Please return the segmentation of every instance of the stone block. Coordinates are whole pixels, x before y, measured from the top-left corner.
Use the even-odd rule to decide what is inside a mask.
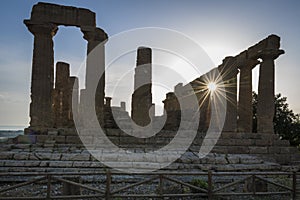
[[[227,160],[229,164],[236,164],[240,163],[240,157],[236,155],[232,154],[228,154],[230,155],[227,155]]]
[[[73,166],[74,167],[82,167],[80,168],[85,167],[90,167],[91,166],[91,162],[86,161],[84,162],[78,161],[74,161]]]
[[[260,146],[271,146],[273,144],[273,140],[271,139],[259,139],[255,141],[255,145]]]
[[[63,154],[57,153],[36,153],[35,156],[40,160],[60,160],[62,155]]]
[[[251,146],[255,144],[255,140],[253,139],[235,139],[235,145],[238,146]]]
[[[29,159],[29,155],[31,154],[28,153],[18,153],[14,154],[14,155],[13,159],[16,160],[28,160]]]
[[[49,161],[49,166],[52,167],[72,167],[73,165],[73,161]]]
[[[272,147],[268,147],[268,153],[271,154],[279,154],[280,152],[280,148],[276,146]]]
[[[25,162],[26,161],[22,161],[18,160],[16,161],[10,160],[6,161],[5,160],[5,165],[3,166],[12,167],[20,167],[24,166]]]
[[[66,136],[66,143],[71,144],[82,144],[81,140],[80,140],[79,136]]]
[[[60,144],[64,144],[66,141],[65,142],[66,139],[65,138],[67,137],[63,136],[55,136],[54,139],[56,143]]]
[[[63,129],[59,129],[58,131],[60,136],[77,136],[78,134],[77,135],[76,129],[69,128],[65,128]]]
[[[229,146],[228,148],[227,146],[228,152],[228,153],[233,154],[248,154],[250,152],[248,147],[246,146]]]
[[[50,161],[40,161],[40,167],[49,167],[50,163]]]
[[[234,139],[223,139],[221,138],[217,141],[217,145],[220,146],[235,146],[235,144],[236,140]]]
[[[290,144],[288,140],[275,140],[274,142],[274,146],[290,146]]]
[[[244,133],[243,138],[246,139],[260,139],[261,138],[261,134],[259,133]]]
[[[290,150],[291,150],[290,147],[278,147],[280,150],[280,154],[290,154],[291,153]]]
[[[279,164],[289,164],[291,160],[291,155],[289,154],[274,154],[274,157]]]
[[[227,147],[223,146],[214,146],[212,150],[213,153],[225,153],[223,154],[229,153]]]
[[[268,148],[266,147],[249,147],[250,152],[248,153],[253,154],[267,154],[268,152]]]
[[[240,156],[240,163],[243,164],[259,164],[263,163],[263,160],[257,157],[245,155],[244,156]]]
[[[22,144],[32,144],[36,143],[36,136],[34,135],[19,135],[17,138],[17,143]]]
[[[5,163],[5,161],[1,160],[0,161],[0,167],[4,167]],[[0,171],[1,171],[1,170],[0,169]]]
[[[117,136],[117,137],[121,135],[122,131],[119,129],[106,129],[106,135],[109,136]]]
[[[96,162],[91,162],[90,165],[90,167],[99,168],[105,167],[105,165],[104,165],[100,162],[98,161],[94,161]]]
[[[25,167],[36,167],[40,166],[40,161],[26,161],[24,164]]]
[[[62,156],[61,160],[76,161],[89,161],[90,159],[90,155],[88,154],[62,154]]]
[[[0,158],[1,160],[12,159],[15,153],[16,152],[0,152]]]
[[[215,160],[215,164],[219,164],[224,165],[228,164],[228,162],[226,158],[224,157],[216,157]]]
[[[50,140],[50,137],[46,135],[38,135],[36,136],[37,140],[36,139],[37,143],[45,143],[45,140],[46,142],[49,138]]]

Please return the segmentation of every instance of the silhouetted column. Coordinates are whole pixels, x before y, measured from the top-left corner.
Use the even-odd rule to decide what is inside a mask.
[[[257,131],[263,133],[274,133],[273,122],[274,112],[275,114],[274,80],[275,75],[274,68],[274,60],[280,55],[284,53],[284,50],[272,49],[268,49],[260,52],[260,58],[262,58],[262,63],[260,64],[259,79],[258,93],[257,114]]]
[[[151,67],[152,59],[152,55],[151,48],[139,47],[137,51],[137,61],[135,70],[134,83],[134,92],[132,95],[132,113],[131,117],[136,124],[141,126],[145,126],[150,123],[149,109],[151,108],[152,104],[152,94],[151,90],[152,86],[151,81],[152,83],[152,71]]]
[[[68,100],[72,97],[69,91],[69,85],[70,67],[68,63],[61,62],[57,62],[56,67],[55,91],[54,105],[53,109],[54,111],[55,123],[55,127],[64,127],[68,126],[69,112],[71,107],[70,100]]]
[[[76,113],[78,112],[79,96],[79,85],[78,78],[76,77],[70,77],[69,80],[69,87],[68,91],[69,93],[68,100],[69,98],[69,103],[70,107],[69,108],[68,125],[69,127],[73,127],[74,126],[73,113],[75,114],[76,111]]]
[[[105,43],[108,38],[107,34],[103,30],[99,28],[89,27],[81,27],[81,30],[84,34],[84,39],[88,40],[87,49],[87,54],[88,54],[86,66],[86,81],[85,85],[86,87],[86,93],[91,95],[95,95],[95,98],[90,98],[95,100],[95,107],[98,118],[101,124],[103,120],[104,97],[105,95]],[[95,108],[90,108],[93,109]]]
[[[257,60],[251,59],[247,59],[247,54],[246,52],[242,54],[240,54],[238,63],[240,71],[239,93],[238,112],[238,131],[241,132],[248,132],[248,133],[252,132],[252,120],[253,116],[252,99],[252,69],[260,62]]]
[[[30,126],[33,127],[52,127],[53,123],[52,108],[53,98],[52,91],[53,93],[54,75],[54,59],[53,42],[52,38],[56,33],[58,29],[56,25],[52,24],[33,24],[28,20],[24,21],[30,32],[34,35],[34,44],[32,66],[31,96],[30,113],[30,119],[31,117]]]
[[[121,110],[126,111],[126,102],[120,102],[120,104]]]
[[[233,132],[237,130],[237,78],[238,70],[235,62],[235,58],[233,57],[226,57],[223,61],[222,66],[221,64],[218,68],[220,73],[221,73],[224,85],[224,87],[226,91],[226,102],[227,104],[225,121],[223,129],[224,132]]]

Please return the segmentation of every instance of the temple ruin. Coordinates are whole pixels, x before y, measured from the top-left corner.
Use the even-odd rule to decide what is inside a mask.
[[[54,148],[66,145],[76,145],[83,148],[74,126],[73,115],[89,107],[91,103],[85,98],[94,88],[93,83],[100,78],[95,91],[95,108],[88,108],[96,111],[99,123],[111,141],[121,147],[145,152],[165,146],[173,139],[181,122],[182,109],[190,109],[188,106],[180,109],[179,98],[186,98],[191,92],[195,94],[199,103],[197,109],[201,110],[197,135],[187,154],[200,149],[211,119],[211,102],[209,97],[214,94],[209,92],[207,86],[211,80],[224,84],[227,103],[225,121],[221,136],[211,152],[215,154],[225,155],[253,155],[268,161],[272,161],[282,164],[288,164],[299,160],[299,154],[295,154],[297,149],[289,146],[289,142],[285,140],[280,140],[273,130],[274,101],[274,62],[284,51],[280,49],[280,38],[275,35],[271,35],[237,55],[224,58],[221,64],[189,83],[194,91],[189,91],[187,85],[179,83],[174,87],[174,91],[166,94],[166,98],[163,102],[165,111],[163,116],[154,116],[152,97],[152,52],[151,47],[138,47],[134,80],[134,92],[132,96],[132,102],[131,119],[126,109],[125,102],[120,102],[120,106],[111,106],[112,97],[105,97],[105,43],[109,36],[100,28],[96,27],[95,13],[86,9],[43,3],[38,3],[33,7],[30,19],[23,21],[34,37],[31,90],[30,119],[30,127],[25,130],[26,135],[17,137],[16,142],[20,143],[41,144],[45,146]],[[54,85],[54,65],[53,38],[57,32],[59,25],[72,26],[80,28],[87,43],[87,54],[89,54],[86,65],[86,72],[85,89],[79,90],[77,78],[70,76],[70,64],[61,61],[56,63],[56,73]],[[147,126],[151,121],[159,120],[166,115],[166,122],[162,130],[154,136],[147,138],[137,138],[127,134],[118,126],[121,125],[130,130],[132,127],[131,120],[140,126]],[[252,133],[252,71],[255,67],[259,67],[259,78],[257,116],[257,133]],[[195,161],[198,157],[186,159],[184,154],[172,167],[195,168],[210,167]],[[90,157],[80,158],[86,163],[95,161]],[[78,105],[78,110],[72,111],[71,105]],[[101,49],[96,54],[91,51],[96,47]],[[229,166],[220,165],[218,169],[222,170]],[[223,76],[221,80],[216,77],[217,72]],[[192,160],[188,166],[185,160]],[[76,95],[72,102],[71,94]],[[86,117],[80,120],[90,121]],[[103,73],[101,77],[96,76]],[[72,167],[76,167],[73,162]]]
[[[209,113],[209,98],[205,98],[209,92],[207,86],[212,80],[216,79],[214,70],[217,70],[222,76],[222,82],[224,85],[226,92],[227,109],[226,110],[226,117],[223,129],[223,132],[243,132],[252,133],[252,69],[259,64],[260,66],[259,83],[258,98],[259,98],[257,111],[258,129],[258,133],[274,133],[273,126],[273,118],[275,110],[274,99],[274,61],[280,55],[284,53],[284,51],[280,49],[280,38],[275,35],[270,35],[270,36],[234,57],[226,57],[221,65],[196,79],[190,83],[194,89],[199,101],[199,106],[202,111],[202,114],[200,118],[200,124],[201,130],[205,131],[208,127]],[[169,93],[166,100],[163,101],[165,105],[165,109],[167,113],[173,112],[180,109],[174,93]],[[237,75],[240,74],[240,78],[239,85],[240,87],[238,101],[237,103]],[[184,94],[188,91],[179,93],[177,88],[175,88],[175,93],[179,94],[179,98],[184,98]],[[185,90],[185,86],[179,85],[176,87],[181,87],[183,92]],[[207,88],[201,91],[200,92],[199,88]],[[263,60],[260,63],[259,59]]]
[[[96,27],[95,13],[87,9],[64,6],[46,3],[39,3],[33,6],[30,19],[24,21],[24,22],[28,29],[34,36],[34,41],[32,67],[31,92],[30,117],[30,129],[43,132],[50,128],[56,126],[57,117],[65,118],[66,114],[66,110],[59,113],[63,115],[58,117],[57,109],[59,109],[56,104],[53,109],[54,96],[58,96],[53,91],[63,90],[69,86],[69,82],[66,77],[57,79],[58,83],[58,89],[54,90],[54,63],[53,38],[57,32],[59,25],[78,27],[83,32],[84,38],[87,42],[87,55],[98,45],[101,45],[103,49],[103,55],[97,55],[98,59],[97,65],[91,64],[92,63],[87,59],[86,72],[86,86],[85,90],[91,90],[91,82],[100,77],[94,77],[94,71],[104,71],[104,43],[108,38],[106,33],[101,29]],[[105,77],[103,72],[103,76],[100,79],[95,97],[97,113],[101,116],[104,108],[104,89]],[[70,97],[66,97],[61,100],[63,102],[69,102],[65,99]],[[59,77],[64,75],[60,72],[56,74]],[[62,67],[58,63],[58,69],[59,71]],[[68,109],[64,105],[62,109]]]

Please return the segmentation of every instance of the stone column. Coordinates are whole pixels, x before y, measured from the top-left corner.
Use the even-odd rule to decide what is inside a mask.
[[[108,38],[107,34],[103,30],[99,28],[91,27],[81,27],[81,31],[84,33],[84,37],[88,42],[87,47],[87,51],[86,74],[86,81],[85,79],[86,93],[88,94],[95,95],[95,102],[95,107],[98,118],[101,124],[103,121],[103,110],[104,106],[105,88],[105,43]],[[98,82],[98,85],[94,84]],[[95,108],[90,108],[93,109]]]
[[[240,132],[244,132],[251,133],[252,131],[253,110],[252,107],[252,70],[259,62],[258,60],[250,59],[247,58],[247,52],[240,54],[237,62],[240,70],[239,92],[238,113],[238,131]]]
[[[139,47],[137,51],[137,61],[135,70],[134,81],[134,92],[132,95],[132,112],[131,116],[133,120],[137,125],[141,126],[145,126],[149,124],[151,120],[150,121],[149,110],[152,105],[152,83],[151,85],[152,79],[152,71],[151,67],[152,59],[152,53],[151,48]]]
[[[30,123],[30,127],[42,127],[46,128],[53,127],[52,105],[53,101],[53,97],[52,92],[53,92],[54,76],[54,59],[53,42],[52,38],[56,33],[58,29],[56,25],[52,24],[34,24],[28,20],[24,21],[30,32],[34,35],[34,45],[33,54],[32,69],[31,92],[30,117],[31,119]]]
[[[69,102],[68,104],[70,105],[68,115],[68,126],[70,127],[74,127],[73,113],[77,114],[78,113],[79,97],[79,85],[78,78],[76,77],[70,77],[69,79],[68,96]]]
[[[69,113],[71,107],[70,100],[68,99],[72,98],[72,97],[69,91],[69,85],[70,67],[68,63],[61,62],[57,62],[56,67],[55,91],[54,106],[54,117],[55,117],[54,121],[55,127],[65,127],[68,125]]]
[[[233,57],[226,57],[223,61],[222,65],[219,66],[218,69],[222,76],[223,81],[225,90],[226,90],[226,102],[227,106],[226,111],[226,115],[223,130],[225,132],[235,132],[237,129],[237,77],[238,71],[236,63],[236,59]]]
[[[283,50],[273,49],[267,49],[260,52],[258,56],[262,59],[262,63],[260,64],[259,79],[258,93],[257,114],[257,131],[261,133],[274,133],[273,122],[274,115],[275,111],[275,105],[274,79],[275,75],[274,68],[274,61],[277,57],[285,52]]]
[[[120,102],[120,106],[122,111],[126,111],[126,102]]]

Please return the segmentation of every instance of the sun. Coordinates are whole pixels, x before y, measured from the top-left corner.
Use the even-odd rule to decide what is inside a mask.
[[[212,92],[216,91],[217,87],[217,84],[214,82],[209,82],[207,85],[207,89],[211,92],[214,93]]]

